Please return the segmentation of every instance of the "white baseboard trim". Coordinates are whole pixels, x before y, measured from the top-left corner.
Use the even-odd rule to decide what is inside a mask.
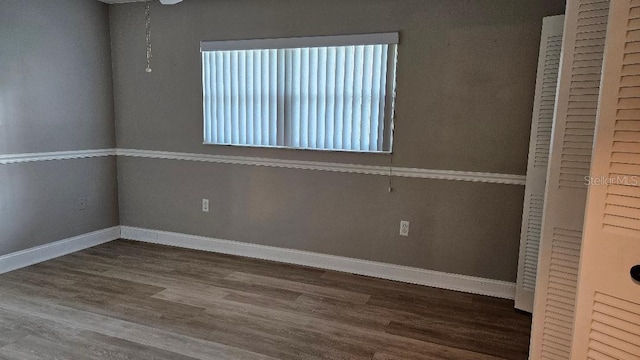
[[[345,257],[247,243],[169,232],[125,226],[121,226],[121,238],[125,239],[206,251],[261,259],[338,271],[397,281],[434,287],[513,300],[515,296],[515,283],[442,272]]]
[[[68,254],[88,248],[120,238],[120,226],[113,227],[81,235],[32,248],[0,256],[0,274],[12,271]]]

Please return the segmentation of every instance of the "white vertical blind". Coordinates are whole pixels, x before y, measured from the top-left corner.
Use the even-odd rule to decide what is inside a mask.
[[[205,143],[217,144],[333,150],[378,152],[391,150],[383,148],[385,136],[390,137],[391,115],[388,91],[393,92],[395,83],[395,45],[382,44],[272,49],[226,50],[202,51]]]

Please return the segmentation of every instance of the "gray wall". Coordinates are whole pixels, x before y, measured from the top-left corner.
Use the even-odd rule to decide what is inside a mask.
[[[115,179],[116,169],[116,161],[114,157],[40,162],[6,165],[0,165],[0,230],[0,255],[6,254],[63,239],[118,225],[117,188]],[[87,207],[83,210],[78,209],[78,197],[86,198]]]
[[[118,166],[122,224],[127,225],[324,253],[504,280],[514,280],[520,227],[505,223],[517,218],[522,211],[523,187],[433,180],[399,178],[394,180],[394,193],[387,193],[388,179],[376,176],[232,165],[205,164],[185,161],[143,160],[135,158],[118,158]],[[411,220],[410,238],[398,237],[400,219]],[[200,198],[211,198],[210,213],[201,213]]]
[[[383,165],[389,165],[390,156],[210,146],[203,146],[199,40],[215,40],[400,31],[397,114],[393,161],[395,166],[518,174],[525,174],[538,49],[542,17],[564,12],[564,1],[558,0],[268,0],[189,0],[174,6],[153,5],[153,73],[145,74],[143,4],[114,5],[110,11],[117,139],[118,147],[125,148]],[[118,171],[121,220],[123,224],[353,257],[509,281],[515,281],[523,192],[521,186],[394,178],[396,191],[387,193],[387,178],[375,176],[133,158],[119,158]],[[401,239],[397,234],[400,219],[411,220],[411,237]],[[206,215],[199,211],[201,198],[211,198],[212,211]]]
[[[111,148],[115,146],[115,133],[113,107],[108,7],[96,1],[78,0],[0,0],[0,154],[6,154]],[[0,165],[0,255],[80,234],[118,225],[117,188],[115,158],[96,158],[91,159]],[[77,202],[80,197],[88,198],[87,210],[77,210]]]

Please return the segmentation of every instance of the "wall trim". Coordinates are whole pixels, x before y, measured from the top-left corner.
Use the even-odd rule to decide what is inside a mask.
[[[120,156],[159,159],[193,161],[239,165],[262,166],[293,169],[312,170],[387,176],[428,179],[491,183],[513,185],[525,185],[526,176],[519,175],[449,170],[441,170],[414,168],[382,166],[296,160],[277,159],[253,157],[202,154],[148,150],[130,149],[94,149],[92,150],[83,150],[33,153],[11,154],[0,155],[0,165],[45,161],[78,159],[111,156]]]
[[[515,296],[515,283],[436,271],[345,257],[241,242],[177,233],[126,226],[121,226],[121,238],[125,239],[192,249],[274,261],[350,273],[384,279],[489,296],[513,300]]]
[[[363,165],[338,163],[263,158],[253,157],[234,156],[201,154],[131,149],[116,149],[116,155],[121,156],[159,159],[182,160],[229,164],[263,166],[295,169],[314,170],[389,176],[390,168],[386,166]],[[520,175],[444,170],[436,170],[415,168],[391,167],[391,176],[402,177],[462,181],[507,184],[514,185],[524,185],[527,177]]]
[[[116,149],[93,149],[91,150],[59,151],[55,152],[27,153],[15,154],[6,154],[4,155],[0,154],[0,165],[44,161],[77,159],[99,157],[112,156],[116,155]]]
[[[119,225],[109,228],[92,232],[69,238],[47,244],[0,256],[0,274],[8,272],[29,266],[88,248],[114,240],[119,239],[121,231]]]
[[[372,261],[325,254],[206,237],[126,226],[115,226],[109,228],[88,233],[32,248],[0,256],[0,274],[6,273],[122,238],[124,239],[246,257],[319,268],[426,286],[514,300],[515,296],[515,283],[404,266]]]

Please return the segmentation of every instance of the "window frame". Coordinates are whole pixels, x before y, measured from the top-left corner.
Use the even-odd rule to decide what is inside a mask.
[[[395,32],[381,33],[301,37],[273,38],[236,40],[200,41],[200,53],[218,51],[285,49],[371,45],[388,45],[387,54],[385,99],[383,121],[383,129],[382,150],[339,149],[335,148],[329,149],[296,146],[292,145],[266,145],[217,143],[207,141],[207,119],[205,115],[205,94],[204,67],[201,62],[201,67],[203,82],[202,86],[203,106],[203,145],[242,147],[253,148],[282,149],[333,152],[363,153],[372,154],[393,154],[393,140],[395,121],[395,111],[399,33]]]

